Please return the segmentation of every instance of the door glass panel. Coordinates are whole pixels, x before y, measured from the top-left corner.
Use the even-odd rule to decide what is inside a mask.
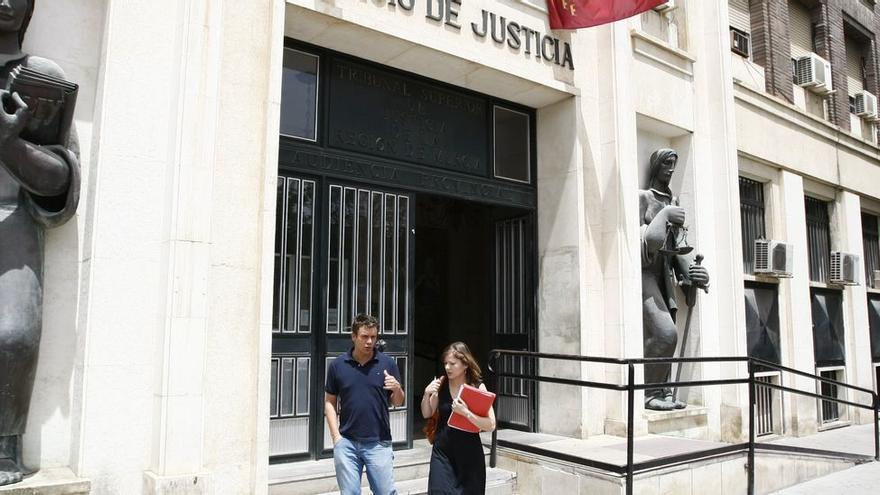
[[[270,416],[274,417],[278,415],[278,382],[279,360],[280,359],[274,358],[271,361],[271,374],[270,397]]]
[[[310,385],[311,387],[310,372],[310,358],[306,357],[301,357],[297,359],[296,394],[296,415],[301,416],[308,415],[309,409]]]
[[[384,286],[382,282],[383,250],[383,237],[382,233],[383,217],[382,201],[383,195],[377,191],[371,194],[371,249],[370,286],[370,313],[381,318],[382,298],[382,294]]]
[[[296,179],[288,179],[288,183],[286,203],[286,221],[284,265],[282,269],[284,301],[284,323],[281,332],[296,332],[297,328],[296,320],[297,312],[296,296],[297,292],[297,272],[298,260],[297,251],[299,246],[300,208],[300,181]]]
[[[340,311],[340,288],[341,270],[339,261],[342,255],[341,235],[342,229],[342,188],[338,186],[331,186],[329,197],[329,224],[328,231],[329,239],[328,262],[328,297],[327,320],[327,333],[340,333],[339,315]]]
[[[350,332],[350,323],[354,315],[354,303],[353,299],[356,287],[353,282],[355,278],[355,237],[356,215],[356,191],[352,188],[344,188],[343,219],[343,235],[342,244],[343,248],[341,270],[342,268],[342,278],[341,282],[343,290],[341,295],[342,307],[340,326],[346,332]]]
[[[312,141],[316,140],[318,81],[319,60],[318,56],[292,49],[285,49],[283,59],[282,92],[280,130],[280,134],[307,139]]]
[[[303,181],[302,195],[303,199],[301,211],[302,215],[301,226],[301,240],[299,298],[299,331],[303,333],[309,333],[311,328],[312,312],[311,303],[313,286],[312,285],[312,256],[313,250],[314,198],[315,183],[311,181]]]
[[[293,414],[293,395],[294,377],[293,358],[285,358],[281,360],[282,365],[281,376],[281,416],[288,416]]]
[[[396,327],[394,319],[395,315],[396,292],[394,290],[395,285],[396,251],[396,231],[395,227],[396,211],[395,195],[385,194],[385,240],[384,244],[385,250],[385,305],[382,322],[383,333],[392,333]]]
[[[283,289],[282,284],[282,258],[285,220],[284,216],[285,210],[285,201],[286,179],[279,177],[277,182],[276,203],[276,217],[274,261],[273,307],[273,332],[279,332],[281,327],[281,293]]]
[[[356,260],[357,266],[356,272],[357,276],[356,289],[356,314],[361,313],[366,313],[368,308],[367,302],[369,279],[369,255],[372,244],[370,241],[370,192],[366,190],[359,190],[357,202],[357,256]]]
[[[529,115],[524,113],[496,106],[494,110],[494,172],[496,177],[527,183],[530,183],[530,130]]]
[[[408,291],[408,266],[409,258],[407,229],[409,224],[409,201],[407,197],[399,197],[398,213],[399,217],[398,222],[397,248],[398,256],[397,279],[397,311],[396,328],[398,334],[407,334],[407,306],[406,302]]]

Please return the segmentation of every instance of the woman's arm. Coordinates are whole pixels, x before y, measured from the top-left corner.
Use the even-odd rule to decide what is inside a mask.
[[[494,412],[494,408],[490,406],[487,416],[478,416],[469,410],[465,402],[458,398],[453,400],[453,408],[456,412],[465,416],[472,423],[483,431],[491,432],[495,430],[496,426],[496,420]],[[487,390],[484,384],[480,384],[479,389],[485,391]]]
[[[439,400],[438,394],[440,385],[443,383],[443,377],[439,377],[431,381],[425,389],[423,397],[420,406],[423,418],[431,418],[437,409]]]

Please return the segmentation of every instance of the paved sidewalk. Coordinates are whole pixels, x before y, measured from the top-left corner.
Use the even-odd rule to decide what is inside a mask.
[[[774,495],[814,495],[819,494],[874,495],[880,491],[880,462],[871,462],[835,473],[778,491]]]
[[[876,494],[880,492],[880,462],[870,462],[803,483],[775,492],[776,495],[795,495],[836,494],[851,495]],[[874,444],[872,439],[874,430],[872,423],[846,427],[827,431],[806,437],[780,439],[774,443],[800,446],[803,447],[846,452],[869,456],[874,456]]]

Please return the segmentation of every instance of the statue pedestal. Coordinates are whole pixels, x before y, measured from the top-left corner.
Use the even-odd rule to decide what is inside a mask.
[[[643,417],[648,421],[648,433],[676,436],[692,439],[707,439],[708,429],[708,408],[700,406],[689,405],[687,408],[673,411],[660,411],[644,410]]]
[[[5,486],[0,486],[0,495],[86,495],[90,493],[91,483],[88,479],[79,478],[68,468],[51,468],[41,470],[25,478],[22,482]]]

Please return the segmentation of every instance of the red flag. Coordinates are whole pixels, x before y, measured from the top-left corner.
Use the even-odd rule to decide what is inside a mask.
[[[548,9],[551,29],[574,29],[599,25],[630,17],[646,11],[666,2],[668,0],[546,0]]]

